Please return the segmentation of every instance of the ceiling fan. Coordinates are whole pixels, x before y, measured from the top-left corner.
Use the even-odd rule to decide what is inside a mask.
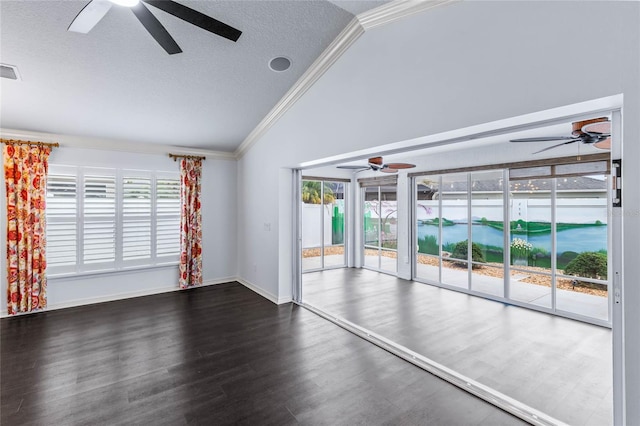
[[[611,143],[611,123],[607,117],[598,118],[580,121],[572,123],[572,131],[571,136],[545,137],[513,139],[509,142],[532,142],[555,141],[564,141],[560,143],[543,149],[534,153],[535,154],[543,152],[561,146],[577,142],[594,146],[601,149],[610,149]]]
[[[399,169],[405,169],[417,167],[413,164],[405,163],[383,163],[383,158],[379,156],[380,157],[373,157],[368,159],[368,165],[349,165],[337,166],[337,168],[344,169],[350,169],[358,171],[370,170],[379,171],[385,173],[397,173]]]
[[[83,33],[88,33],[106,14],[114,4],[129,7],[137,18],[151,35],[165,50],[169,54],[182,53],[181,49],[164,27],[145,5],[145,3],[153,6],[189,23],[212,33],[236,42],[242,33],[242,32],[226,24],[190,8],[170,0],[91,0],[78,14],[69,26],[68,31]]]

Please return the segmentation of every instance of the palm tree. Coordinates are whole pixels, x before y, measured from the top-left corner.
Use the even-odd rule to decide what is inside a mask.
[[[302,202],[309,204],[321,204],[321,195],[322,181],[303,181],[302,186]],[[325,182],[324,185],[324,204],[332,204],[335,200],[334,192],[333,191],[329,184]]]

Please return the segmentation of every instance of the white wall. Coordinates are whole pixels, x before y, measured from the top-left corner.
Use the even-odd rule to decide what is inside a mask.
[[[202,191],[203,252],[203,282],[208,283],[221,282],[234,279],[237,275],[237,266],[236,225],[237,209],[236,161],[208,159],[203,162]],[[141,270],[65,278],[50,277],[48,281],[48,306],[52,308],[75,305],[167,291],[178,288],[177,280],[178,266],[170,266]],[[65,148],[63,143],[61,147],[53,150],[50,159],[50,164],[95,166],[164,171],[179,171],[179,163],[173,161],[167,155],[132,153],[90,149]],[[1,270],[6,272],[6,244],[2,244]],[[4,212],[6,205],[3,174],[2,193],[0,197],[0,209]],[[7,282],[6,273],[2,274],[1,294],[6,295]],[[0,310],[6,314],[6,297],[1,297]],[[2,220],[1,229],[6,229],[6,216],[1,214]]]
[[[338,61],[240,160],[240,213],[261,208],[272,214],[273,228],[290,227],[290,222],[279,221],[279,211],[291,209],[290,182],[281,168],[331,156],[517,116],[618,94],[624,94],[623,116],[624,182],[640,182],[640,168],[634,167],[640,160],[640,124],[640,3],[634,2],[459,2],[369,30]],[[627,394],[627,420],[630,425],[640,422],[640,349],[640,286],[635,285],[640,272],[640,263],[637,259],[640,231],[640,187],[628,183],[624,188],[624,230],[629,237],[624,239],[625,355]],[[241,215],[239,225],[239,274],[266,291],[277,292],[291,279],[280,266],[278,257],[290,255],[291,232],[264,232],[261,224]],[[508,154],[491,150],[475,150],[471,153],[442,154],[433,159],[439,170],[450,163],[489,164]],[[247,190],[246,184],[256,188],[256,182],[268,190]]]

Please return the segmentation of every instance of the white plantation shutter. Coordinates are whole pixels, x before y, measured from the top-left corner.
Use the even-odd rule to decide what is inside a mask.
[[[157,257],[178,257],[180,249],[180,179],[178,173],[174,177],[166,176],[158,176],[156,183],[156,192],[155,196],[156,204],[156,253]]]
[[[78,182],[75,170],[62,170],[53,168],[49,173],[47,179],[46,207],[47,263],[48,271],[61,273],[75,271],[77,263],[77,240],[78,236],[77,219],[77,202]]]
[[[125,175],[122,180],[122,253],[123,261],[147,259],[151,259],[151,248],[152,236],[151,232],[152,220],[152,178],[149,176],[143,177],[137,176],[129,176]]]
[[[47,257],[48,271],[50,275],[71,274],[98,271],[113,271],[136,266],[149,266],[174,263],[179,259],[180,239],[180,178],[178,172],[156,172],[140,170],[123,170],[77,166],[50,165],[47,183],[46,209]]]
[[[105,171],[96,173],[88,170],[84,175],[83,184],[83,216],[84,220],[83,233],[83,264],[88,265],[88,269],[95,269],[103,267],[107,267],[115,262],[116,232],[116,181],[114,172],[109,173]]]

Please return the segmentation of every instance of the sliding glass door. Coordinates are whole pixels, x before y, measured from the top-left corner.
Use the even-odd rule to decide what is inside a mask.
[[[597,175],[557,178],[555,183],[556,205],[556,214],[555,229],[556,241],[554,255],[556,260],[555,271],[556,278],[555,297],[557,309],[563,311],[585,316],[592,316],[604,320],[608,318],[609,299],[608,288],[609,276],[607,219],[608,215],[607,189],[610,181],[606,175]],[[579,186],[586,189],[577,194],[571,191],[571,186]]]
[[[471,219],[470,224],[472,246],[471,257],[472,262],[470,288],[475,292],[500,297],[504,297],[504,249],[505,241],[504,234],[501,229],[504,219],[504,193],[503,189],[504,173],[503,169],[470,173],[470,215]]]
[[[415,229],[416,253],[414,259],[414,277],[418,280],[496,299],[513,301],[517,304],[603,324],[610,322],[609,271],[609,233],[607,225],[608,187],[608,161],[599,161],[506,169],[447,173],[414,177]]]
[[[537,179],[515,180],[511,181],[509,186],[510,202],[510,268],[511,272],[509,294],[511,299],[525,303],[551,309],[552,307],[553,278],[550,252],[552,252],[552,198],[551,189],[554,179],[548,178]]]
[[[302,184],[302,268],[303,272],[319,270],[346,266],[345,233],[345,196],[346,182],[338,181],[303,179]]]
[[[396,184],[392,185],[378,185],[366,186],[362,188],[363,200],[363,239],[364,267],[385,272],[397,273],[397,195]]]

